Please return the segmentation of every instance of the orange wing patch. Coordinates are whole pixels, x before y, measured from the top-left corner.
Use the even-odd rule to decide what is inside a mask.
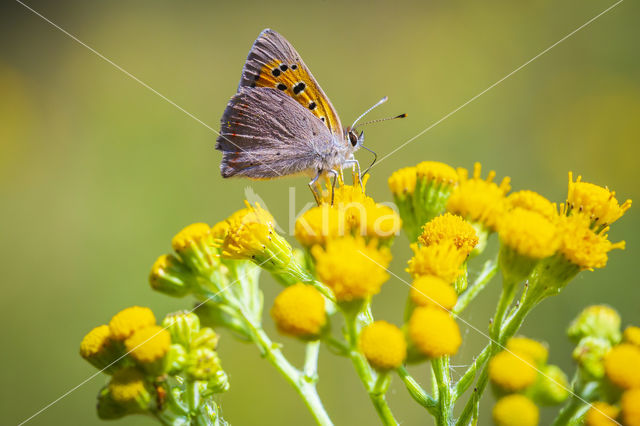
[[[304,67],[297,63],[287,64],[279,60],[275,60],[263,66],[256,78],[255,87],[266,87],[275,88],[283,91],[292,97],[304,107],[308,109],[326,125],[332,133],[339,134],[343,131],[340,127],[338,118],[332,113],[332,109],[329,105],[324,96],[318,87],[309,76]]]

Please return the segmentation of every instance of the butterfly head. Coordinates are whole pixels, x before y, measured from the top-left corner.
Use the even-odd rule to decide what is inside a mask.
[[[346,133],[349,141],[354,151],[363,146],[364,142],[364,131],[362,131],[358,134],[357,130],[351,129],[347,129]]]

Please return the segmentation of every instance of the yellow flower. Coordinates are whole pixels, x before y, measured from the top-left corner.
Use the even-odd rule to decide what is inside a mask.
[[[453,242],[442,242],[441,244],[426,246],[410,245],[415,255],[409,260],[407,271],[415,278],[422,275],[435,275],[452,284],[462,271],[461,267],[467,257],[465,253],[457,248]]]
[[[211,229],[211,233],[214,239],[219,240],[224,240],[228,232],[229,228],[229,223],[226,219],[215,224]]]
[[[640,388],[635,388],[624,392],[621,399],[622,416],[623,424],[626,426],[640,426]]]
[[[447,210],[455,214],[457,214],[470,221],[482,223],[489,230],[495,230],[503,212],[505,207],[505,194],[510,190],[509,178],[504,178],[499,186],[492,181],[495,176],[495,172],[491,170],[486,180],[481,179],[481,167],[480,163],[475,163],[474,168],[474,173],[472,178],[468,178],[466,170],[461,170],[460,183],[452,192],[447,204]]]
[[[636,346],[640,347],[640,327],[632,326],[628,326],[624,331],[623,337],[625,342],[632,344]]]
[[[149,308],[136,306],[132,306],[121,311],[112,318],[109,324],[112,338],[116,340],[124,340],[132,335],[137,330],[157,324],[154,314]]]
[[[154,325],[137,330],[134,334],[125,340],[125,346],[129,354],[136,360],[141,363],[152,363],[161,359],[167,352],[171,344],[171,340],[170,333],[165,329],[159,326]]]
[[[417,306],[429,306],[449,310],[453,309],[457,301],[457,294],[453,286],[437,276],[431,275],[424,275],[416,278],[411,286],[410,297],[413,303]]]
[[[560,244],[560,240],[557,228],[555,224],[540,214],[536,212],[517,207],[512,210],[504,214],[498,226],[498,231],[501,242],[513,250],[520,255],[530,259],[541,259],[553,255],[557,250]]]
[[[80,353],[83,358],[88,358],[93,357],[104,351],[111,343],[109,326],[105,325],[101,325],[91,330],[83,339],[80,346]]]
[[[186,227],[172,238],[172,248],[178,252],[186,248],[192,244],[197,244],[202,241],[209,239],[211,235],[211,229],[209,225],[204,223],[195,223]]]
[[[365,235],[369,237],[373,237],[381,240],[393,237],[398,233],[401,227],[401,220],[397,213],[391,208],[385,205],[379,204],[365,204],[365,215],[366,221],[364,225],[365,231]],[[362,223],[361,226],[361,235],[362,233]]]
[[[271,310],[271,315],[279,331],[292,336],[303,337],[317,337],[326,323],[325,300],[318,290],[309,285],[299,283],[286,288],[275,298],[273,306]]]
[[[372,199],[365,194],[366,185],[370,175],[368,174],[362,177],[362,181],[360,186],[357,174],[353,174],[354,184],[350,185],[345,184],[342,176],[340,176],[334,189],[332,181],[327,181],[326,188],[321,197],[321,202],[327,204],[331,204],[333,191],[333,205],[347,205],[353,203],[361,204],[367,202],[372,202]]]
[[[495,405],[493,409],[493,419],[497,426],[534,426],[538,425],[539,419],[539,411],[536,405],[530,399],[525,396],[517,394],[502,397]]]
[[[361,333],[359,340],[359,345],[360,349],[371,365],[379,370],[392,369],[401,366],[406,356],[406,343],[402,331],[396,326],[385,321],[376,321],[364,328]]]
[[[296,220],[295,229],[295,237],[304,247],[311,247],[317,244],[325,245],[327,240],[337,238],[350,232],[350,226],[346,222],[346,211],[333,207],[328,204],[322,204],[322,205],[314,207],[304,213]]]
[[[215,240],[212,234],[210,226],[204,223],[195,223],[186,227],[176,234],[172,240],[172,247],[179,255],[181,260],[191,269],[198,272],[209,271],[219,264],[218,254],[215,248]]]
[[[146,388],[143,374],[137,369],[131,367],[127,367],[117,371],[113,376],[109,383],[108,387],[113,400],[119,403],[129,403],[135,401],[139,401],[143,400],[150,401],[150,396]]]
[[[374,239],[367,244],[362,237],[345,236],[345,237],[328,241],[326,248],[316,246],[312,248],[312,254],[316,261],[316,272],[320,280],[332,289],[338,301],[348,301],[367,298],[378,293],[382,285],[388,278],[386,270],[391,260],[391,254],[387,247],[376,249],[377,243]]]
[[[573,183],[573,175],[569,171],[569,183],[567,201],[565,208],[565,214],[578,214],[587,217],[592,224],[596,226],[608,226],[617,220],[631,207],[632,201],[627,199],[621,206],[615,197],[615,192],[600,186],[582,181],[581,175]]]
[[[608,227],[597,233],[590,229],[587,221],[582,217],[578,215],[573,215],[562,220],[560,229],[561,241],[559,252],[571,263],[577,266],[582,270],[588,270],[605,267],[608,259],[608,252],[614,249],[625,249],[625,242],[611,243],[608,239],[606,234]]]
[[[585,426],[612,426],[620,424],[614,420],[618,417],[620,410],[616,407],[603,402],[598,401],[593,403],[584,418]]]
[[[250,205],[245,199],[245,205],[246,207],[235,212],[226,220],[230,226],[234,225],[236,226],[240,223],[254,223],[254,222],[267,224],[272,226],[275,224],[275,220],[272,215],[258,204],[254,206]]]
[[[454,215],[449,212],[435,218],[424,225],[422,233],[418,239],[421,244],[428,246],[440,243],[444,241],[449,241],[454,243],[456,247],[468,255],[478,243],[478,238],[474,229],[471,225],[459,216]]]
[[[523,208],[523,209],[538,213],[550,221],[555,221],[558,215],[556,205],[541,195],[533,191],[527,190],[522,190],[510,194],[506,200],[509,208]]]
[[[183,297],[191,291],[190,284],[195,278],[179,259],[172,255],[161,255],[153,264],[149,277],[149,283],[153,289],[175,297]]]
[[[528,354],[506,351],[501,351],[490,360],[489,367],[489,376],[492,382],[505,391],[516,392],[524,389],[535,383],[537,376],[537,372],[534,367],[536,362]]]
[[[517,336],[509,339],[506,346],[511,352],[519,353],[527,355],[533,359],[536,364],[541,365],[546,363],[548,356],[548,350],[545,345],[537,341],[521,336]]]
[[[396,171],[389,177],[388,182],[389,187],[393,194],[398,197],[413,193],[416,187],[417,171],[417,167],[405,167]]]
[[[417,179],[424,180],[428,182],[432,181],[443,184],[454,185],[458,182],[459,178],[458,174],[454,168],[444,163],[432,161],[423,161],[416,166]]]
[[[640,348],[627,343],[623,343],[612,348],[604,359],[605,372],[609,380],[617,386],[623,389],[640,388]]]
[[[461,343],[461,337],[458,325],[449,313],[440,309],[429,307],[418,307],[413,312],[409,321],[409,325],[408,329],[410,338],[417,349],[424,355],[431,358],[438,358],[445,355],[455,355],[457,352]]]

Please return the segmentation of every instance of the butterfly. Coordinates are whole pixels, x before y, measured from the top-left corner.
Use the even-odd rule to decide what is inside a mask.
[[[230,100],[221,119],[221,128],[215,149],[222,151],[221,173],[223,177],[242,176],[257,179],[267,179],[296,174],[306,174],[314,178],[308,183],[318,202],[314,186],[322,175],[333,175],[333,186],[337,177],[344,167],[356,167],[360,176],[359,163],[354,157],[354,152],[364,146],[364,132],[357,133],[354,125],[369,111],[384,102],[386,97],[361,115],[351,127],[343,128],[335,109],[293,46],[280,34],[270,29],[264,29],[254,43],[246,60],[237,92]]]

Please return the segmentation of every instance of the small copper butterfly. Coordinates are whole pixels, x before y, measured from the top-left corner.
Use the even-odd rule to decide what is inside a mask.
[[[309,184],[317,199],[314,185],[320,176],[332,174],[335,179],[344,167],[357,167],[359,173],[359,164],[352,154],[364,144],[364,132],[357,133],[355,125],[369,111],[384,102],[384,98],[359,117],[351,127],[343,128],[335,109],[293,46],[280,34],[270,29],[264,29],[254,43],[246,60],[237,92],[230,100],[222,116],[220,135],[217,140],[216,149],[222,151],[221,173],[223,177],[242,176],[257,179],[266,179],[302,173],[314,177]]]

